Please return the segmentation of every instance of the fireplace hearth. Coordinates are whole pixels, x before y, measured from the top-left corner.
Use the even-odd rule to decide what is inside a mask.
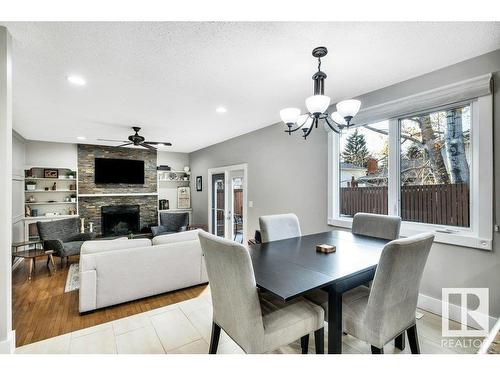
[[[105,206],[101,207],[102,236],[104,237],[126,235],[130,233],[138,233],[140,228],[140,205],[115,205],[113,206]]]

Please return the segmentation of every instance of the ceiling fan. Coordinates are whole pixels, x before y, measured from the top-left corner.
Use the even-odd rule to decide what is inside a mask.
[[[118,140],[102,139],[98,139],[99,141],[116,142],[126,142],[115,147],[123,147],[131,145],[137,146],[141,146],[147,149],[156,151],[157,149],[151,145],[173,146],[170,142],[161,142],[145,141],[145,137],[138,134],[141,128],[136,126],[131,128],[135,131],[135,134],[129,136],[128,141]]]

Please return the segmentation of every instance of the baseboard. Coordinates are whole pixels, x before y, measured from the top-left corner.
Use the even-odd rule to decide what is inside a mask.
[[[3,341],[0,341],[0,354],[13,354],[15,350],[15,332],[14,330],[9,332],[7,339]]]
[[[421,309],[433,313],[437,315],[442,316],[442,300],[428,296],[423,294],[419,294],[417,306]],[[449,318],[452,320],[460,323],[460,319],[462,315],[462,307],[452,304],[448,304]],[[489,322],[489,328],[493,327],[499,318],[488,316]],[[471,328],[481,329],[483,328],[474,323]]]

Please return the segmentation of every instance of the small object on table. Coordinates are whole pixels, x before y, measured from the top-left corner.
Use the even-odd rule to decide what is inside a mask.
[[[57,186],[55,181],[52,186],[52,191],[56,191],[57,190]]]
[[[85,219],[83,218],[80,219],[81,225],[81,233],[84,233],[85,231]]]
[[[326,253],[331,253],[336,251],[336,246],[332,245],[324,244],[320,244],[322,245],[316,245],[316,250],[317,252]]]
[[[89,222],[89,232],[92,233],[93,231],[93,222]]]

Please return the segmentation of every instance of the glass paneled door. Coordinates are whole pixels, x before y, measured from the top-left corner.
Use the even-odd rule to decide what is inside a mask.
[[[211,233],[221,237],[226,237],[226,205],[225,203],[226,199],[225,195],[226,190],[225,185],[225,173],[221,173],[212,175],[212,194]]]
[[[218,168],[209,169],[210,188],[209,193],[210,208],[209,221],[209,229],[211,233],[221,237],[241,243],[244,243],[246,235],[247,196],[246,191],[246,165],[240,165]]]

